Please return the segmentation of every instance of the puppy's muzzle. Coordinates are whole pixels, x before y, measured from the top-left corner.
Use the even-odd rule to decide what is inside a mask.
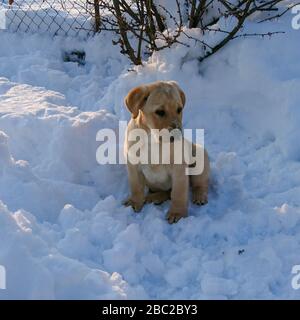
[[[174,122],[168,129],[171,135],[170,138],[170,142],[172,143],[176,140],[178,140],[182,138],[182,129],[181,124]]]

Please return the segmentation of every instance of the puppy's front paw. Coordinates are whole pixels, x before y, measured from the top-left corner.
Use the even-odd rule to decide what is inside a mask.
[[[182,218],[186,217],[188,215],[185,213],[173,211],[170,210],[167,215],[167,219],[170,224],[176,223]]]
[[[194,188],[192,191],[192,200],[194,204],[199,205],[204,205],[208,203],[208,199],[207,192],[203,191],[203,189],[201,188]]]
[[[126,206],[126,207],[131,206],[135,212],[140,212],[144,205],[145,201],[145,199],[134,199],[130,197],[123,202],[124,203],[122,204]]]

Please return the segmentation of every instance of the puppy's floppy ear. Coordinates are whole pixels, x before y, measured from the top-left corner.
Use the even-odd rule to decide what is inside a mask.
[[[150,89],[146,86],[140,86],[131,90],[128,94],[125,99],[125,103],[128,109],[131,113],[133,118],[135,118],[138,116],[139,110],[143,108],[146,103],[148,97],[150,93]]]
[[[169,83],[175,87],[178,90],[181,100],[183,108],[186,102],[186,97],[184,91],[181,89],[176,81],[169,81]]]

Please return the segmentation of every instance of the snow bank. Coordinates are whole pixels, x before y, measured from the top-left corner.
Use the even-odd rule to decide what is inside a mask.
[[[8,277],[7,290],[0,291],[0,298],[175,298],[180,299],[299,298],[299,292],[291,288],[292,266],[299,263],[300,223],[299,181],[300,175],[300,149],[296,139],[299,135],[299,91],[298,34],[290,29],[290,20],[274,23],[270,28],[285,29],[288,34],[268,39],[253,39],[234,42],[219,54],[201,65],[189,58],[183,64],[181,58],[191,53],[184,47],[175,47],[155,55],[143,66],[129,72],[129,67],[104,35],[86,42],[57,38],[53,40],[36,35],[28,36],[0,33],[0,42],[6,44],[0,48],[0,191],[0,264],[6,266]],[[105,127],[117,130],[118,120],[128,119],[129,115],[123,104],[123,99],[128,90],[136,85],[158,79],[177,80],[186,92],[187,102],[184,114],[184,128],[204,128],[206,133],[205,143],[210,155],[213,170],[209,204],[201,208],[191,205],[189,217],[170,227],[165,220],[168,203],[161,206],[146,205],[138,216],[120,204],[128,192],[126,170],[123,166],[99,166],[96,162],[96,131]],[[85,49],[87,62],[85,66],[62,62],[61,51],[75,49]]]
[[[124,299],[129,293],[135,295],[118,273],[111,274],[82,263],[76,259],[72,259],[62,255],[53,245],[57,240],[59,233],[49,229],[49,226],[38,224],[34,216],[27,212],[22,210],[12,213],[7,208],[1,201],[0,204],[0,217],[1,227],[0,260],[7,270],[7,290],[0,290],[0,299],[14,298],[15,299],[62,299],[66,297],[76,299],[105,299],[109,298],[120,299]]]

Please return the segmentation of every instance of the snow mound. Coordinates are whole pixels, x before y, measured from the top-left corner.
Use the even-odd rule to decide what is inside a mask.
[[[62,299],[66,297],[76,299],[106,299],[110,298],[119,299],[124,299],[129,294],[135,294],[118,273],[114,273],[110,274],[99,269],[87,266],[76,259],[72,259],[64,256],[50,244],[55,242],[60,232],[49,229],[47,225],[43,226],[38,224],[34,216],[23,210],[19,210],[15,212],[10,212],[4,204],[0,201],[0,220],[1,226],[0,261],[6,267],[7,273],[7,290],[0,290],[0,298],[5,299],[10,298],[21,299],[25,298],[30,299]]]

